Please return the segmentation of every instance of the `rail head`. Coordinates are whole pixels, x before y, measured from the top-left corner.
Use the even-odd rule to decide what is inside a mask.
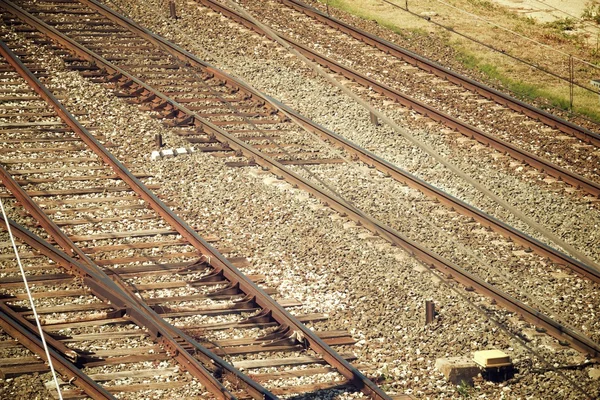
[[[341,200],[328,195],[273,160],[235,138],[159,92],[142,83],[141,86],[193,117],[200,124],[220,139],[228,141],[235,150],[239,149],[243,154],[254,158],[259,165],[265,166],[275,173],[284,176],[289,182],[307,190],[336,210],[344,213],[356,221],[363,223],[368,229],[381,234],[393,243],[400,245],[426,263],[462,276],[470,287],[474,283],[481,292],[493,296],[498,294],[498,290],[482,281],[473,280],[465,271],[438,256],[407,240],[399,233],[373,219],[350,208]],[[370,382],[344,360],[333,358],[335,354],[329,347],[297,321],[264,293],[252,282],[243,277],[240,272],[182,221],[168,209],[164,209],[162,203],[141,185],[140,192],[142,197],[157,202],[152,207],[160,214],[166,216],[173,225],[190,243],[198,248],[205,254],[213,254],[212,264],[232,282],[237,281],[244,293],[255,293],[255,301],[264,309],[270,311],[273,318],[282,325],[298,327],[303,332],[310,346],[321,354],[326,361],[333,365],[348,379],[365,383]],[[568,337],[572,340],[573,346],[587,353],[598,354],[599,349],[597,345],[577,336],[545,316],[500,292],[501,301],[508,308],[524,315],[527,320],[535,324],[542,319],[553,335],[562,338]],[[377,387],[368,385],[362,389],[373,397],[390,398]],[[118,72],[128,81],[136,81],[135,78],[126,73]]]
[[[10,175],[4,168],[0,166],[0,178],[10,191],[61,246],[80,255],[84,264],[79,263],[68,257],[60,256],[50,244],[39,241],[30,241],[38,248],[60,260],[59,264],[78,274],[92,289],[95,294],[101,298],[110,300],[114,304],[126,310],[139,325],[145,327],[167,345],[175,349],[175,356],[183,367],[195,376],[219,399],[232,399],[236,398],[213,375],[179,344],[169,332],[170,326],[135,295],[125,293],[124,288],[118,286],[79,248],[67,236],[41,209]],[[75,118],[58,100],[33,74],[4,43],[0,40],[0,51],[5,58],[26,81],[31,85],[32,89],[50,105],[67,125],[110,166],[119,170],[121,178],[126,181],[133,179],[136,188],[144,187],[144,192],[150,193],[156,201],[160,201],[129,171],[112,156]],[[274,395],[260,385],[253,381],[219,357],[193,341],[194,346],[203,355],[207,362],[214,363],[222,369],[235,376],[239,381],[244,383],[255,399],[275,399]]]
[[[358,388],[375,399],[390,400],[389,396],[336,352],[314,333],[294,317],[233,265],[173,212],[135,177],[115,158],[82,126],[72,117],[73,121],[64,120],[84,141],[98,155],[143,199],[187,240],[204,254],[211,256],[211,265],[219,271],[230,281],[238,285],[243,292],[251,296],[260,307],[271,313],[272,318],[280,324],[301,332],[310,347]],[[245,155],[256,159],[276,174],[281,174],[303,186],[305,182],[300,177],[288,170],[282,165],[261,153],[158,91],[150,87],[130,74],[87,49],[7,0],[0,5],[26,22],[84,58],[105,68],[115,75],[120,75],[125,80],[136,84],[194,118],[197,122],[216,135],[220,140],[229,142],[232,148],[242,151]],[[68,112],[58,103],[59,115],[68,119]],[[120,18],[116,13],[112,12],[106,15],[109,19]],[[142,29],[131,20],[130,23],[136,25],[136,30]]]
[[[470,205],[431,185],[391,164],[372,153],[354,144],[340,136],[316,124],[280,102],[264,94],[254,94],[272,105],[314,133],[342,147],[351,154],[356,155],[360,160],[384,173],[390,174],[393,178],[419,190],[431,197],[437,198],[448,206],[456,208],[465,215],[475,218],[480,223],[517,242],[525,247],[529,247],[538,254],[566,266],[581,275],[595,282],[600,283],[600,271],[555,249],[548,245],[492,217]],[[317,57],[324,63],[335,69],[341,70],[350,78],[366,82],[368,86],[394,98],[407,101],[412,105],[412,100],[402,95],[393,89],[375,82],[366,77],[359,75],[324,57],[317,56],[314,51],[283,36],[281,37],[309,57]],[[213,0],[195,0],[210,8],[262,34],[261,28],[235,11]],[[545,166],[537,161],[535,156],[515,148],[505,142],[494,139],[498,144],[503,146],[520,158],[530,159],[539,169]],[[600,187],[589,180],[584,180],[588,191],[600,195]],[[485,138],[485,134],[477,128],[467,126],[468,133],[480,138]],[[460,122],[447,116],[440,114],[440,118],[445,118],[454,126],[460,126]],[[550,172],[556,175],[564,175],[569,172],[559,168]],[[436,112],[428,107],[423,107],[424,113],[431,115]],[[574,185],[580,185],[581,179],[571,180]]]
[[[117,400],[114,396],[74,365],[53,348],[49,347],[49,352],[54,368],[64,376],[77,387],[83,391],[86,395],[95,400]],[[8,334],[29,350],[47,362],[46,353],[41,339],[36,335],[30,332],[17,321],[0,309],[0,327]]]
[[[600,147],[600,134],[566,120],[484,84],[454,71],[438,63],[417,54],[396,44],[353,26],[336,18],[326,14],[319,10],[298,0],[277,0],[280,2],[296,10],[314,18],[331,27],[346,33],[373,46],[397,56],[414,65],[426,71],[460,85],[472,91],[510,108],[515,111],[521,112],[529,117],[538,119],[542,122],[563,132],[575,135],[580,139]]]

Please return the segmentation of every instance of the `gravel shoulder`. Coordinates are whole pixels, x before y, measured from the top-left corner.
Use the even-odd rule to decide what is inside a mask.
[[[90,84],[73,72],[59,72],[60,78],[73,94],[67,105],[72,109],[96,110],[103,115],[92,122],[119,147],[115,151],[118,157],[127,157],[134,167],[143,168],[156,175],[152,182],[162,184],[161,195],[177,204],[176,208],[193,226],[202,226],[204,234],[217,234],[253,261],[247,273],[265,273],[269,284],[276,285],[282,295],[292,295],[305,303],[297,312],[318,311],[330,314],[328,322],[312,324],[315,329],[348,327],[360,343],[351,349],[358,353],[362,362],[375,368],[368,374],[380,380],[383,387],[391,392],[411,393],[420,398],[458,398],[462,396],[457,387],[448,384],[434,367],[436,357],[466,355],[483,348],[499,348],[510,354],[519,370],[514,380],[501,384],[478,380],[469,393],[484,398],[578,398],[578,394],[557,372],[546,370],[550,366],[582,363],[586,358],[540,333],[514,316],[499,309],[484,298],[441,279],[404,252],[370,235],[301,192],[255,168],[236,169],[225,167],[222,160],[203,154],[195,154],[186,158],[149,162],[149,155],[155,133],[163,132],[169,145],[176,146],[179,139],[147,115],[115,98],[103,88]],[[316,84],[306,91],[294,84],[306,80],[306,75],[281,66],[278,59],[236,64],[234,58],[226,66],[247,73],[241,75],[268,88],[281,90],[281,98],[293,105],[304,106],[307,112],[335,128],[344,126],[344,132],[379,132],[382,138],[388,137],[387,146],[402,147],[384,133],[368,126],[368,117],[322,85]],[[588,378],[585,369],[562,372],[590,393],[600,393],[599,383]],[[549,364],[524,349],[521,342],[501,329],[488,318],[473,312],[470,304],[475,304],[497,320],[506,331],[520,334]],[[424,327],[424,300],[434,300],[439,313],[434,324]],[[362,138],[367,147],[380,146],[374,137]],[[411,157],[409,162],[427,165],[427,161]],[[260,53],[268,44],[264,44],[252,49]],[[406,154],[392,153],[398,159],[407,159]],[[317,100],[313,91],[320,92],[324,95]],[[229,52],[224,43],[220,46],[224,53]],[[574,203],[567,203],[565,210],[572,209]],[[455,191],[463,193],[459,185]]]

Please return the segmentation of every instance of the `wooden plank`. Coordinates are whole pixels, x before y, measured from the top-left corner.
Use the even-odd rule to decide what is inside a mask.
[[[77,289],[73,290],[62,290],[54,291],[36,292],[32,292],[32,297],[35,299],[49,297],[73,297],[88,296],[92,294],[88,289]],[[10,296],[11,299],[22,300],[27,300],[28,298],[27,293],[17,293]],[[17,270],[19,268],[14,268]]]
[[[216,330],[225,330],[235,328],[263,328],[277,326],[279,325],[275,322],[257,323],[223,322],[225,323],[210,323],[195,325],[183,326],[179,327],[187,331],[192,331],[197,330],[200,332],[207,330],[213,331]],[[304,314],[295,316],[299,321],[304,323],[322,321],[329,319],[326,314],[318,313],[313,313],[311,314]]]
[[[83,140],[77,137],[26,137],[28,138],[12,139],[4,139],[1,141],[5,144],[19,143],[17,144],[26,143],[46,143],[46,142],[50,143],[73,142],[80,142]],[[96,137],[99,141],[102,138]]]
[[[109,207],[83,207],[61,208],[44,209],[44,213],[48,215],[52,215],[57,213],[66,214],[84,213],[105,212],[109,209],[112,210],[139,210],[150,209],[146,204],[131,204],[129,205],[112,205]],[[141,200],[140,197],[136,199]],[[26,213],[20,214],[25,215]]]
[[[0,373],[3,379],[7,379],[14,378],[20,376],[24,374],[40,373],[44,373],[49,371],[49,367],[43,362],[38,363],[34,364],[33,363],[29,364],[14,366],[0,368]]]
[[[58,178],[39,178],[17,179],[17,183],[22,186],[32,184],[48,183],[52,183],[68,181],[90,181],[88,182],[97,181],[112,180],[116,180],[121,179],[116,175],[84,175],[80,176],[65,176]],[[131,174],[138,178],[144,178],[151,177],[151,175],[135,173],[136,174]]]
[[[109,168],[103,164],[99,166],[73,167],[47,168],[33,169],[10,169],[9,172],[12,175],[41,174],[48,173],[55,173],[77,171],[82,171],[101,170],[106,169],[108,172]]]
[[[327,364],[324,360],[318,357],[310,356],[302,356],[300,357],[277,358],[254,360],[234,361],[233,363],[234,367],[246,369],[263,368],[285,366],[305,365],[312,364]],[[356,356],[351,353],[342,353],[339,355],[348,361],[356,360]]]
[[[189,266],[192,262],[180,262],[178,263],[167,263],[159,264],[139,265],[127,266],[119,269],[120,275],[125,274],[134,274],[138,273],[159,271],[167,273],[172,273],[168,271],[176,271]],[[228,259],[231,263],[239,265],[247,262],[247,259],[243,257],[233,257]],[[248,275],[254,277],[253,279],[259,279],[264,280],[265,276],[261,274]],[[201,267],[206,270],[212,270],[211,266]],[[187,271],[180,271],[179,274],[185,274]],[[198,283],[201,285],[201,282],[193,282]],[[191,271],[196,273],[197,271]]]
[[[210,349],[216,347],[214,346],[223,347],[243,346],[252,345],[259,345],[269,341],[262,340],[258,340],[254,337],[246,337],[248,338],[232,339],[228,339],[207,343],[205,346]],[[314,332],[318,337],[325,341],[333,339],[345,338],[349,338],[353,342],[348,344],[354,344],[355,342],[347,331],[343,330],[337,330],[331,331]]]
[[[57,146],[53,147],[22,147],[0,148],[0,154],[16,152],[23,153],[33,152],[37,153],[39,152],[43,153],[48,152],[62,152],[60,153],[69,152],[79,152],[89,150],[89,148],[82,146]],[[2,117],[1,113],[0,117]]]
[[[100,259],[96,260],[96,263],[101,266],[108,266],[141,262],[155,262],[159,263],[164,260],[175,258],[187,257],[194,258],[199,258],[202,254],[197,250],[191,252],[171,253],[154,256],[143,256],[119,258],[107,259]],[[191,260],[188,262],[176,263],[172,269],[180,268],[187,265],[195,260]],[[152,268],[152,266],[143,265],[143,269],[138,272],[150,272],[146,267]],[[168,269],[168,263],[167,265],[160,263],[160,267],[166,266]],[[119,269],[119,271],[123,271],[123,269]]]
[[[106,386],[105,389],[111,393],[128,393],[151,390],[165,390],[183,387],[191,384],[190,382],[182,381],[172,381],[170,382],[152,383]],[[88,398],[79,390],[60,390],[65,400],[69,399],[70,400]]]
[[[57,226],[70,226],[92,224],[96,223],[117,222],[135,221],[152,220],[159,220],[162,218],[155,214],[145,214],[140,216],[130,217],[120,217],[98,218],[90,218],[67,220],[53,220]]]
[[[59,340],[64,343],[68,343],[84,341],[92,341],[110,339],[119,338],[136,337],[145,338],[149,336],[149,334],[140,329],[134,330],[126,330],[115,332],[104,332],[83,334],[71,335],[65,338],[60,338]]]
[[[57,274],[32,275],[27,277],[29,282],[38,284],[38,283],[46,281],[62,280],[67,279],[73,279],[73,276],[65,273],[61,273]],[[3,286],[8,285],[15,283],[22,285],[22,276],[10,276],[8,277],[1,277],[0,282]]]
[[[65,163],[70,162],[78,163],[91,162],[102,162],[101,158],[81,157],[63,157],[65,158],[58,157],[53,158],[29,158],[7,159],[0,159],[0,162],[4,164],[13,164],[34,163],[36,164],[61,162]]]
[[[16,357],[4,358],[0,358],[0,368],[10,366],[23,365],[39,363],[42,362],[40,358],[36,356],[31,356],[29,357]]]
[[[246,304],[234,303],[233,304],[219,305],[209,307],[178,311],[175,307],[163,307],[157,307],[156,311],[164,318],[176,318],[199,315],[208,315],[212,316],[221,315],[226,315],[250,312],[262,309],[258,306],[254,307],[250,307]],[[286,308],[302,306],[302,303],[294,299],[281,299],[277,301],[281,306]]]
[[[157,241],[147,242],[116,245],[98,246],[81,248],[82,251],[87,254],[95,254],[116,251],[136,249],[135,250],[143,249],[156,248],[160,248],[161,250],[165,247],[174,246],[189,246],[189,242],[183,238],[178,240],[170,240],[161,242]],[[141,206],[139,207],[146,208],[145,206]],[[47,214],[49,210],[45,210]],[[98,210],[104,210],[99,208]]]
[[[78,328],[93,327],[105,325],[122,324],[129,324],[132,322],[128,319],[130,318],[123,317],[119,318],[106,318],[102,319],[81,321],[73,322],[57,323],[47,324],[44,325],[44,331],[50,332],[55,331],[66,329],[73,329]]]
[[[67,195],[80,195],[89,194],[104,193],[108,193],[129,192],[134,190],[129,187],[124,186],[122,187],[99,187],[79,189],[55,190],[31,191],[27,191],[27,194],[32,197],[56,196]],[[161,185],[145,185],[152,190],[159,189]],[[2,193],[0,197],[9,198],[13,195],[6,193]]]
[[[132,355],[117,357],[112,357],[104,359],[97,361],[93,361],[85,363],[85,367],[91,367],[113,365],[132,363],[139,363],[147,361],[151,361],[151,362],[163,360],[172,360],[172,355],[164,353],[155,353],[153,354],[142,354]]]
[[[286,379],[300,377],[311,376],[320,374],[324,374],[338,371],[334,368],[330,367],[322,367],[320,368],[311,368],[296,370],[280,371],[271,373],[251,374],[247,374],[251,379],[257,382],[263,382],[271,380],[280,379]]]
[[[19,342],[18,342],[15,340],[3,340],[5,341],[0,341],[0,349],[12,348],[14,347],[19,346]]]
[[[171,376],[178,373],[179,369],[175,367],[169,368],[161,368],[145,370],[123,371],[107,373],[103,373],[87,374],[90,378],[97,382],[103,382],[120,379],[135,378],[143,378],[166,377]],[[51,389],[55,389],[56,385],[52,379],[45,384],[46,388]],[[65,385],[69,383],[59,378],[59,385]]]
[[[164,352],[159,345],[153,345],[151,346],[129,347],[125,349],[124,348],[108,349],[102,349],[93,351],[93,356],[97,357],[106,358],[111,357],[122,356],[125,354],[131,356],[131,355],[148,354],[158,354]]]
[[[65,313],[76,312],[94,311],[98,311],[113,310],[113,306],[106,303],[98,302],[97,303],[83,304],[64,304],[56,306],[48,307],[36,307],[37,314]],[[32,315],[34,311],[30,310],[20,312],[20,314],[25,315]]]
[[[55,207],[60,205],[79,204],[101,204],[117,202],[124,201],[142,201],[142,199],[136,195],[137,196],[124,196],[114,197],[92,198],[68,199],[64,199],[52,200],[40,199],[39,201],[35,202],[42,207],[47,206]]]
[[[137,231],[121,232],[104,233],[92,235],[74,235],[70,236],[70,239],[75,242],[79,242],[109,239],[141,237],[145,237],[161,235],[180,235],[177,231],[167,228],[162,229],[144,230]],[[202,238],[209,242],[214,242],[220,240],[218,237],[210,235]]]
[[[319,391],[324,390],[336,388],[341,389],[345,387],[351,387],[351,382],[344,378],[339,381],[328,382],[324,382],[311,384],[292,386],[288,386],[276,387],[270,388],[271,393],[278,396],[283,396],[288,395],[310,393]]]

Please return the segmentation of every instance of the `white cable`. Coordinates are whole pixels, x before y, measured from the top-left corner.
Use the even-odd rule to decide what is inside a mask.
[[[45,336],[35,307],[32,295],[29,288],[25,272],[21,262],[15,241],[11,230],[9,221],[4,208],[2,200],[0,198],[0,207],[13,248],[20,271],[34,316],[38,330],[46,355],[49,367],[51,371],[56,387],[58,394],[60,400],[63,400],[57,376],[53,366],[48,347],[45,340]]]

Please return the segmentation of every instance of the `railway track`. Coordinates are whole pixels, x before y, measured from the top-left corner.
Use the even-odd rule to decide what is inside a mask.
[[[62,295],[68,297],[90,291],[105,303],[88,299],[84,305],[44,307],[37,312],[59,319],[44,325],[51,332],[89,328],[78,340],[70,336],[64,339],[67,343],[86,344],[83,350],[95,361],[82,364],[90,368],[118,363],[131,363],[134,372],[115,371],[95,376],[101,381],[109,381],[106,390],[118,392],[140,390],[133,397],[143,395],[144,385],[138,385],[135,377],[131,387],[111,386],[110,381],[134,377],[141,361],[177,360],[180,370],[187,371],[206,388],[210,398],[275,398],[274,394],[246,376],[164,319],[175,320],[195,317],[203,323],[185,328],[198,330],[247,329],[256,335],[210,344],[214,351],[230,357],[261,354],[260,359],[235,362],[238,366],[251,369],[291,365],[319,366],[296,373],[259,375],[258,379],[265,381],[323,374],[326,380],[310,385],[278,386],[276,393],[289,395],[334,387],[341,391],[347,386],[361,389],[374,398],[389,398],[345,360],[326,344],[352,344],[352,339],[344,332],[325,333],[324,340],[308,329],[234,266],[244,262],[225,258],[173,213],[132,174],[127,170],[84,128],[68,112],[19,60],[3,44],[2,53],[43,100],[48,102],[56,114],[43,110],[40,117],[52,119],[22,122],[22,115],[3,125],[3,135],[12,139],[4,143],[2,164],[10,166],[10,172],[2,168],[2,182],[11,192],[3,197],[15,198],[52,240],[81,261],[67,260],[47,243],[36,242],[15,225],[22,239],[76,276],[51,270],[46,274],[36,275],[32,280],[43,287],[59,284],[68,285],[73,279],[82,278],[86,286]],[[153,346],[143,339],[130,357],[126,349],[118,347],[100,350],[96,347],[102,342],[102,326],[134,323],[158,343]],[[155,389],[175,388],[190,385],[190,393],[197,393],[193,382],[183,378],[177,383],[156,382]],[[105,209],[96,205],[105,203],[120,210],[117,217],[104,218]],[[20,305],[22,294],[8,293],[6,302],[14,309]],[[168,378],[176,367],[172,361],[156,375]],[[3,288],[19,287],[19,280],[12,276],[4,279]],[[86,386],[82,392],[98,399],[99,387],[94,393]],[[80,390],[65,390],[67,397],[81,396]],[[40,294],[44,301],[55,302],[50,292]],[[281,303],[288,307],[296,305],[297,301],[282,299]],[[122,340],[121,345],[136,347],[136,341]],[[11,84],[18,83],[14,74],[7,74]],[[53,208],[50,218],[40,206]],[[64,358],[72,352],[61,344]],[[43,271],[43,266],[28,267],[30,271]],[[82,170],[94,172],[89,175],[72,172]],[[139,379],[153,373],[146,369]],[[120,337],[120,332],[110,332],[110,336]],[[26,316],[31,310],[18,309]],[[286,358],[285,353],[301,354]],[[274,360],[267,357],[274,354],[279,356]],[[78,146],[64,146],[75,141]],[[121,283],[116,285],[107,275]],[[14,267],[3,270],[14,273]],[[19,147],[23,141],[30,146]],[[40,132],[45,141],[36,137]],[[351,370],[352,376],[342,377]]]
[[[488,145],[553,177],[559,179],[596,197],[600,197],[600,182],[593,180],[598,176],[597,155],[592,151],[580,150],[584,153],[576,163],[583,166],[589,165],[592,169],[587,171],[581,170],[586,176],[571,169],[572,162],[568,167],[562,167],[529,150],[525,146],[511,143],[510,138],[487,132],[490,128],[475,126],[464,120],[473,116],[456,117],[447,112],[439,110],[439,105],[432,106],[430,102],[419,100],[379,80],[360,72],[337,61],[331,56],[326,56],[308,46],[290,38],[284,34],[278,33],[280,37],[306,57],[333,71],[402,105],[482,143]],[[494,100],[533,119],[543,121],[555,129],[572,134],[585,141],[597,144],[597,134],[521,102],[459,75],[394,45],[328,17],[316,10],[295,1],[284,1],[283,3],[335,28],[359,40],[382,50],[384,54],[389,54],[399,58],[411,65],[415,65],[437,76],[442,77],[466,90],[471,90],[483,96]],[[214,0],[198,0],[199,3],[230,18],[259,33],[265,35],[262,30],[240,13]],[[486,110],[487,115],[486,119],[501,121],[508,118],[491,116],[499,110]],[[542,148],[545,157],[554,151],[546,145],[539,145],[536,137],[536,147]],[[565,149],[564,144],[559,141],[561,154],[568,154],[571,144]],[[477,109],[487,106],[483,103],[477,103]],[[390,64],[388,69],[394,69],[394,65]],[[460,96],[463,102],[465,96]],[[435,91],[438,94],[444,91]]]
[[[298,0],[277,0],[281,3],[320,22],[384,52],[428,72],[480,95],[497,103],[541,122],[562,132],[571,134],[586,142],[600,146],[600,135],[588,129],[572,123],[512,97],[465,76],[457,73],[417,54],[367,32],[352,26],[326,14]]]
[[[457,209],[464,215],[475,219],[485,227],[489,227],[526,248],[530,248],[541,256],[563,265],[596,282],[600,282],[600,273],[593,268],[569,257],[478,210],[396,167],[366,150],[319,126],[288,107],[259,93],[243,84],[207,65],[189,53],[142,29],[129,25],[130,29],[158,43],[169,52],[171,57],[177,57],[186,63],[197,66],[199,70],[180,68],[176,76],[209,77],[215,81],[215,86],[224,92],[233,91],[239,96],[247,96],[246,103],[234,101],[214,90],[209,93],[218,104],[212,107],[217,112],[207,113],[196,113],[197,109],[208,110],[210,106],[185,106],[185,104],[194,104],[194,98],[173,98],[173,103],[182,100],[178,106],[188,112],[189,116],[182,116],[169,125],[180,125],[184,130],[176,132],[188,139],[191,144],[206,145],[198,150],[211,152],[236,151],[242,150],[233,146],[233,140],[238,139],[236,144],[257,150],[284,165],[318,165],[343,163],[344,159],[334,156],[315,158],[320,152],[310,144],[313,138],[303,134],[292,119],[337,147],[343,148],[352,156],[401,182],[437,199],[449,207]],[[164,104],[169,97],[157,98],[147,92],[130,95],[141,89],[130,89],[128,84],[126,92],[119,95],[131,97],[137,96],[140,100],[131,100],[135,103],[143,104],[142,109],[159,111],[163,116],[175,113]],[[219,139],[215,133],[196,129],[191,118],[194,114],[220,126],[226,127],[228,133],[233,133],[235,138],[228,135]],[[123,22],[117,14],[95,2],[87,2],[107,16]],[[262,113],[254,114],[255,119],[246,117],[251,107],[262,108]],[[86,65],[80,65],[81,59],[66,58],[77,63],[72,68],[85,71]],[[290,143],[292,135],[299,136],[304,148]],[[165,94],[175,94],[168,85],[161,88]],[[230,165],[256,165],[256,161],[234,163]],[[164,71],[165,76],[180,66],[174,63],[171,68]],[[283,139],[277,138],[287,130],[289,134]],[[255,153],[249,152],[249,159],[255,159]],[[120,77],[120,81],[127,85],[127,78]],[[92,65],[92,74],[99,74]],[[233,113],[235,118],[227,117],[227,113]],[[299,155],[296,159],[289,159],[294,155]],[[195,103],[206,102],[203,98]],[[303,149],[309,150],[303,155]],[[227,108],[233,105],[235,109]]]
[[[501,304],[524,315],[529,321],[533,321],[544,327],[555,336],[568,339],[574,347],[593,355],[597,353],[597,345],[571,332],[538,312],[507,296],[483,281],[466,273],[458,266],[407,240],[400,234],[333,197],[317,189],[276,161],[234,136],[223,130],[232,126],[249,125],[245,119],[241,121],[227,120],[218,125],[211,122],[219,120],[210,115],[211,121],[204,120],[198,111],[206,110],[207,106],[198,106],[198,93],[192,93],[193,97],[181,102],[171,98],[145,84],[123,68],[94,55],[88,50],[38,23],[28,15],[20,14],[25,20],[36,22],[36,26],[63,45],[76,52],[76,56],[65,56],[74,67],[90,79],[102,82],[111,81],[120,91],[120,95],[136,102],[144,103],[149,110],[158,110],[159,116],[171,120],[170,125],[175,125],[184,135],[192,137],[196,143],[213,147],[215,153],[220,153],[237,151],[246,156],[249,160],[237,164],[258,164],[270,169],[295,184],[309,191],[339,211],[392,241],[415,253],[418,258],[452,274],[461,282],[493,297]],[[172,73],[175,68],[159,68],[167,70],[153,75],[169,76],[174,81],[185,81],[186,76],[196,80],[201,76],[218,83],[214,86],[226,93],[231,91],[244,93],[263,113],[260,117],[270,118],[278,114],[277,122],[269,121],[266,125],[292,124],[287,119],[299,119],[290,110],[274,107],[258,94],[216,70],[208,67],[184,52],[177,50],[155,37],[150,37],[153,42],[174,52],[169,57],[181,59],[197,67],[197,71]],[[95,14],[70,6],[72,14],[94,16],[92,26],[99,27],[88,36],[101,36],[105,41],[109,33],[119,33],[124,39],[129,32],[110,25]],[[289,164],[318,164],[339,163],[335,158],[315,158],[300,162],[301,158],[295,156]],[[146,54],[149,60],[170,66],[176,65],[171,58],[170,63],[164,64],[166,55]],[[131,32],[147,33],[121,19],[119,23],[126,24]],[[151,50],[150,46],[138,43],[129,46],[133,50],[138,49]],[[273,156],[282,161],[290,160],[290,153]],[[164,84],[168,79],[153,78],[159,82],[163,81],[162,90],[173,83]],[[110,47],[106,46],[97,49],[111,53]],[[27,32],[26,28],[16,26],[16,30]],[[85,59],[94,61],[94,65],[85,64]],[[112,54],[125,48],[114,47]],[[81,37],[86,35],[71,32],[71,35]],[[120,63],[124,60],[118,56],[112,55]],[[117,17],[104,9],[112,19]],[[190,107],[206,107],[192,111]],[[226,98],[226,94],[218,94],[221,99]],[[240,132],[240,136],[247,135],[248,131]],[[93,2],[86,2],[90,5],[100,6]],[[253,134],[265,132],[263,128]],[[211,89],[210,94],[214,96],[215,89]],[[66,21],[61,21],[65,26],[70,24]],[[180,103],[190,104],[189,108]],[[378,160],[370,159],[370,164]],[[240,105],[247,107],[248,103]]]

